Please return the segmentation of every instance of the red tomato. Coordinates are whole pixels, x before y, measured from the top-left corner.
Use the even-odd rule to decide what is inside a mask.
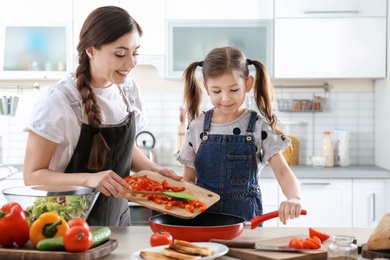
[[[320,249],[322,246],[322,241],[316,236],[312,236],[311,239],[313,239],[319,246]]]
[[[303,243],[303,248],[306,249],[317,249],[319,248],[316,242],[310,238],[305,238],[307,239],[303,240],[302,245]]]
[[[322,242],[327,241],[325,240],[329,239],[330,235],[324,232],[316,230],[316,229],[310,227],[309,230],[309,236],[311,237],[315,236],[319,238],[321,241]]]
[[[65,234],[63,240],[65,249],[69,252],[82,252],[87,250],[91,247],[93,238],[91,231],[83,226],[74,226],[68,230]]]
[[[299,238],[293,237],[289,242],[289,246],[290,248],[299,249],[303,249],[303,244],[301,240]]]
[[[152,247],[156,246],[167,245],[171,244],[173,240],[173,239],[170,233],[162,230],[162,231],[154,233],[151,237],[150,239],[150,243]]]
[[[69,227],[70,228],[76,226],[82,226],[88,229],[89,230],[90,228],[88,223],[84,220],[80,218],[73,218],[67,222]]]

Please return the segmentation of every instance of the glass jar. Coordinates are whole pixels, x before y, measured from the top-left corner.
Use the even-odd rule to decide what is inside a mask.
[[[356,238],[352,236],[337,235],[332,237],[332,241],[328,248],[327,255],[327,259],[330,260],[357,260],[358,258],[358,249],[356,243]]]

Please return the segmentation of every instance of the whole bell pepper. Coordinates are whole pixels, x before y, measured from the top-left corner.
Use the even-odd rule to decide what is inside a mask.
[[[44,239],[48,238],[59,237],[63,237],[68,229],[69,231],[69,226],[64,218],[59,216],[56,212],[46,212],[41,214],[38,219],[34,221],[31,225],[29,233],[30,239],[33,245],[37,246],[38,242]]]
[[[21,247],[25,245],[29,240],[29,225],[27,220],[26,215],[23,209],[19,204],[15,202],[10,202],[12,203],[7,203],[3,205],[0,211],[0,245],[4,247],[8,247],[13,245],[14,243]]]

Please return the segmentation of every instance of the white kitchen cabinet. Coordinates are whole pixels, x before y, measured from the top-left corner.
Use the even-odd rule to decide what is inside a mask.
[[[352,227],[352,179],[298,179],[301,191],[302,205],[302,209],[307,209],[307,215],[302,215],[298,218],[293,220],[289,220],[285,226],[283,224],[279,224],[280,227]],[[279,197],[280,202],[286,199],[282,193]]]
[[[271,179],[269,179],[261,178],[259,184],[261,189],[263,206],[263,213],[267,213],[273,211],[278,210],[279,206],[279,185],[276,179],[275,178]],[[271,219],[264,222],[263,221],[263,226],[266,227],[277,227],[279,222],[279,218],[274,218],[276,219]]]
[[[179,21],[173,20],[167,20],[168,29],[167,36],[167,51],[166,74],[166,78],[181,78],[185,69],[193,62],[203,60],[208,53],[213,49],[218,47],[233,46],[238,46],[243,50],[247,58],[261,61],[268,69],[272,76],[273,30],[273,25],[272,20],[241,20],[237,21],[231,20],[198,21],[184,20]],[[254,66],[248,67],[254,72]]]
[[[386,16],[386,0],[325,0],[275,0],[275,17],[279,18],[304,17],[340,17],[341,15],[345,17],[376,16],[382,17]]]
[[[141,38],[141,46],[139,52],[140,56],[147,55],[164,55],[165,53],[165,0],[148,0],[136,1],[120,0],[120,6],[127,10],[130,14],[138,23],[141,27],[143,31],[143,35]]]
[[[13,80],[20,79],[57,79],[73,69],[72,54],[72,1],[48,0],[33,1],[23,0],[18,0],[14,1],[3,1],[0,5],[0,37],[5,40],[0,41],[0,78]]]
[[[119,0],[85,0],[81,1],[73,1],[73,58],[72,56],[74,68],[76,69],[78,62],[78,57],[77,46],[79,42],[79,37],[80,31],[85,20],[90,13],[97,8],[103,6],[110,5],[119,6]]]
[[[390,197],[389,195],[390,180],[386,179],[353,179],[353,227],[361,228],[364,227],[370,227],[375,228],[382,217],[386,213],[390,210],[390,205],[386,205],[386,199]],[[388,200],[387,204],[389,204]]]
[[[14,0],[12,1],[1,1],[0,6],[0,25],[8,23],[21,22],[45,22],[49,24],[52,22],[72,21],[72,1],[56,0],[41,0],[37,1],[25,0]]]
[[[120,0],[120,6],[127,10],[130,14],[137,22],[141,27],[143,31],[143,35],[140,40],[140,47],[139,51],[138,64],[154,65],[161,77],[164,77],[164,71],[166,47],[166,31],[165,0],[148,0],[136,1]]]
[[[166,19],[182,19],[205,20],[228,19],[232,20],[235,19],[273,19],[273,0],[246,0],[245,3],[235,0],[199,0],[195,1],[189,0],[166,0]]]
[[[386,30],[387,25],[385,0],[334,1],[282,0],[275,0],[275,60],[274,77],[288,79],[311,78],[384,78],[386,74]]]

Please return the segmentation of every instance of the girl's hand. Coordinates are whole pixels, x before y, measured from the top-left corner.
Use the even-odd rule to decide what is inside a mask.
[[[301,203],[300,199],[288,199],[290,200],[283,201],[280,205],[278,212],[279,212],[279,218],[281,222],[285,225],[288,219],[292,219],[297,218],[300,216],[301,208]]]
[[[171,178],[178,181],[182,179],[183,177],[179,175],[176,174],[172,169],[166,168],[162,168],[157,172],[163,175]]]
[[[126,198],[126,191],[131,189],[130,185],[129,185],[117,174],[113,171],[112,170],[109,170],[105,171],[99,172],[92,174],[91,175],[89,179],[88,178],[87,186],[99,188],[100,192],[107,196],[111,195],[115,197],[121,197]]]

